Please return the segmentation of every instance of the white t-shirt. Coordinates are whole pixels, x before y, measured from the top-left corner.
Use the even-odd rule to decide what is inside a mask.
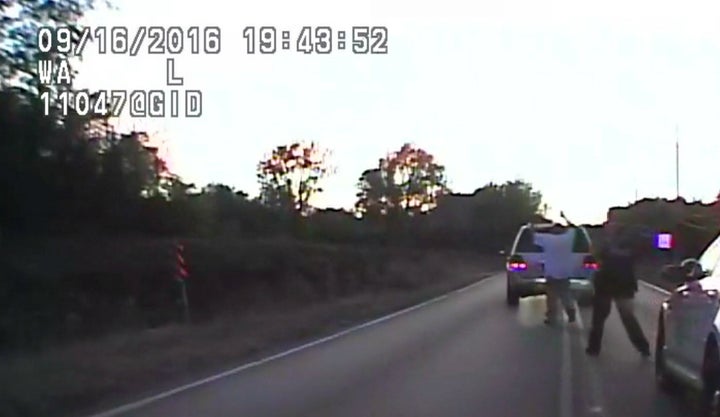
[[[535,233],[534,238],[535,244],[543,247],[545,267],[545,276],[549,279],[566,279],[570,277],[574,270],[576,261],[572,254],[572,248],[576,230],[570,229],[561,234]]]

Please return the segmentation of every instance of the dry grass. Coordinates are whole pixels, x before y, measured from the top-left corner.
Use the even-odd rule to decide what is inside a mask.
[[[289,305],[279,299],[256,304],[240,313],[227,313],[201,325],[171,325],[160,328],[109,335],[100,339],[83,341],[35,353],[15,354],[0,358],[3,365],[0,369],[0,415],[7,417],[70,415],[103,409],[148,393],[184,383],[251,360],[373,317],[390,312],[474,281],[501,266],[500,259],[470,257],[464,254],[437,253],[415,253],[410,256],[389,261],[380,276],[374,278],[385,285],[367,287],[353,294],[303,301]],[[343,279],[337,276],[329,281]]]

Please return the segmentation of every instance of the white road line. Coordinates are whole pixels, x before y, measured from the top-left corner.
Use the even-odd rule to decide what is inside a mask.
[[[223,372],[198,381],[193,382],[165,392],[109,410],[95,414],[88,417],[114,417],[180,393],[224,378],[290,355],[339,338],[362,329],[387,321],[445,299],[452,295],[471,289],[491,280],[497,273],[492,273],[474,283],[415,305],[376,319],[361,324],[328,336],[291,349]]]
[[[640,283],[646,287],[660,293],[664,295],[669,295],[670,293],[669,291],[662,288],[642,280],[639,280]]]
[[[570,336],[568,328],[564,328],[563,331],[562,346],[560,392],[560,417],[573,417],[573,403],[572,380],[572,360],[571,353],[572,349]]]
[[[597,371],[595,362],[591,360],[586,362],[588,365],[587,369],[588,373],[588,382],[590,394],[590,404],[588,404],[588,410],[591,416],[607,417],[608,415],[607,411],[604,407],[604,401],[602,389],[599,376]],[[580,311],[576,305],[578,327],[581,335],[585,335],[585,329]]]

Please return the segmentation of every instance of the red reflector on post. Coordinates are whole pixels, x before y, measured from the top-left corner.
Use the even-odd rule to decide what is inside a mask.
[[[184,245],[180,243],[175,243],[175,260],[174,264],[175,274],[175,278],[181,280],[181,281],[185,280],[189,277],[189,273],[184,255],[183,256],[184,249]]]

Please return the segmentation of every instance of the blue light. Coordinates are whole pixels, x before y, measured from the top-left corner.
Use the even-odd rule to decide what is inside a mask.
[[[659,249],[671,249],[673,245],[673,243],[672,234],[668,233],[658,233],[656,236],[656,247]]]

